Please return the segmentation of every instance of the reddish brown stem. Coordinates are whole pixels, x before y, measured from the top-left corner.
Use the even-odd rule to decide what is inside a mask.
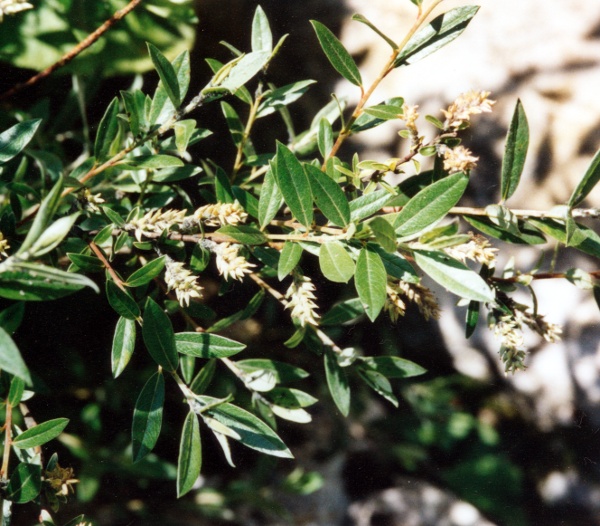
[[[52,74],[53,72],[67,64],[83,51],[92,45],[118,21],[124,17],[136,7],[143,0],[132,0],[124,8],[114,13],[112,17],[105,21],[102,25],[56,62],[44,70],[38,73],[22,83],[17,84],[7,91],[0,95],[0,101],[11,97],[24,89],[37,83]]]

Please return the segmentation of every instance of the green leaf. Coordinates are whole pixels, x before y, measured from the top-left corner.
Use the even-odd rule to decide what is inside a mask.
[[[266,359],[247,359],[245,360],[237,361],[236,364],[244,373],[248,374],[262,370],[271,372],[274,376],[277,383],[286,383],[302,379],[308,377],[309,375],[305,370],[287,363]]]
[[[364,24],[370,28],[391,46],[393,50],[398,50],[398,45],[371,22],[367,18],[360,14],[352,14],[352,20],[357,21]]]
[[[334,141],[334,134],[332,126],[330,122],[326,118],[322,118],[319,122],[319,126],[317,134],[317,140],[319,151],[324,159],[327,158],[333,147]]]
[[[351,133],[357,133],[362,132],[376,127],[386,122],[394,111],[397,116],[403,114],[403,109],[404,99],[401,97],[392,97],[384,102],[381,106],[385,106],[384,113],[380,113],[376,116],[364,111],[360,115],[354,122],[351,127]],[[378,113],[376,109],[375,111],[376,115]]]
[[[326,326],[332,326],[341,325],[352,321],[356,321],[359,317],[365,314],[365,310],[360,298],[351,298],[353,299],[346,300],[335,305],[321,318],[321,325]]]
[[[351,56],[339,40],[328,28],[318,21],[311,20],[314,29],[322,49],[333,67],[347,80],[353,84],[358,86],[362,86],[362,79],[360,73],[356,64]]]
[[[32,258],[37,258],[51,251],[60,244],[70,231],[80,214],[79,211],[71,215],[63,217],[57,220],[44,230],[38,239],[34,242],[29,250]]]
[[[235,93],[239,88],[243,86],[257,74],[267,63],[270,58],[270,52],[262,51],[254,51],[243,56],[233,67],[225,79],[220,83],[220,87],[228,89],[231,93]]]
[[[97,285],[91,280],[85,276],[64,271],[40,264],[14,261],[4,270],[0,271],[0,297],[21,301],[46,301],[60,298],[73,293],[86,286],[91,287],[94,291],[99,292]]]
[[[337,226],[344,227],[350,223],[350,208],[345,194],[338,184],[329,176],[313,165],[309,164],[304,164],[304,168],[309,179],[312,192],[316,203],[320,210],[327,219]]]
[[[262,51],[271,53],[273,46],[273,40],[271,31],[267,16],[261,6],[257,6],[254,16],[252,24],[251,46],[253,51]]]
[[[33,500],[40,494],[42,483],[41,465],[37,464],[27,463],[22,462],[18,464],[16,468],[11,475],[9,482],[5,490],[5,499],[18,504],[23,504]]]
[[[29,231],[25,239],[15,255],[24,255],[38,239],[49,223],[59,205],[63,186],[63,177],[59,178],[50,191],[42,201]]]
[[[165,265],[165,256],[162,256],[149,262],[132,274],[124,285],[128,287],[137,287],[150,282],[161,273]]]
[[[412,197],[395,218],[394,227],[399,237],[406,238],[417,234],[441,220],[460,199],[468,184],[469,178],[460,172],[444,178],[428,186]]]
[[[379,190],[360,196],[349,203],[351,215],[351,221],[356,222],[360,221],[374,214],[389,203],[389,202],[397,196],[385,190]]]
[[[485,302],[493,302],[495,298],[495,293],[483,279],[483,278],[463,264],[455,260],[444,253],[439,251],[414,250],[414,256],[417,264],[428,276],[451,292],[461,297],[471,300]]]
[[[282,458],[293,458],[293,455],[284,443],[272,429],[254,415],[230,403],[224,403],[211,410],[207,411],[208,415],[229,428],[240,437],[237,439],[244,445],[265,454]]]
[[[574,190],[568,202],[568,206],[572,208],[580,204],[594,188],[600,179],[600,150],[598,150],[586,171],[582,179]]]
[[[22,379],[29,385],[32,385],[30,373],[24,361],[18,348],[9,334],[0,326],[0,370],[4,371]]]
[[[268,239],[263,232],[249,225],[225,225],[217,230],[216,233],[225,235],[232,238],[239,243],[246,245],[261,245],[267,243]]]
[[[182,354],[208,359],[213,358],[222,358],[232,356],[242,351],[246,345],[215,334],[192,332],[175,333],[175,339],[177,351]]]
[[[0,328],[3,328],[9,335],[14,333],[18,329],[22,322],[25,311],[25,302],[17,302],[0,311]]]
[[[531,224],[529,220],[527,222],[519,220],[517,224],[518,228],[518,234],[515,232],[508,232],[492,222],[488,217],[480,216],[462,216],[470,224],[485,234],[509,243],[532,245],[546,243],[546,238],[535,228]]]
[[[141,312],[139,307],[135,300],[126,292],[122,290],[111,280],[106,280],[106,295],[109,303],[114,310],[122,317],[133,320],[137,319],[140,315]]]
[[[583,234],[583,239],[577,239],[574,248],[597,258],[600,258],[600,236],[593,230],[583,225],[576,223],[578,234]],[[529,221],[534,227],[538,228],[546,234],[556,239],[566,245],[567,243],[567,234],[565,225],[553,219],[534,219],[530,218]]]
[[[343,416],[348,416],[350,408],[350,388],[346,372],[339,364],[335,354],[331,348],[326,346],[324,356],[324,364],[327,382],[330,393],[337,407]]]
[[[319,263],[321,271],[326,278],[331,281],[341,283],[346,283],[353,277],[355,270],[355,264],[353,260],[345,249],[341,242],[337,241],[322,243],[320,250],[319,257]]]
[[[298,389],[281,387],[276,387],[263,395],[267,398],[279,406],[285,408],[292,409],[308,407],[315,404],[319,400],[312,396]]]
[[[101,208],[109,220],[118,228],[123,227],[127,222],[122,218],[120,214],[110,208],[106,206],[102,206]]]
[[[419,278],[414,268],[403,256],[398,253],[391,253],[387,252],[381,247],[377,245],[370,245],[380,256],[384,265],[387,274],[395,278],[412,283],[419,283]]]
[[[357,261],[354,279],[357,292],[365,308],[365,312],[371,321],[375,320],[379,314],[385,303],[386,297],[386,293],[387,275],[381,258],[378,253],[373,250],[369,247],[363,247],[360,252]]]
[[[501,190],[502,199],[505,200],[511,197],[517,188],[523,169],[526,157],[529,141],[529,128],[525,112],[520,100],[518,100],[513,114],[507,135],[503,159],[502,163]]]
[[[225,171],[218,165],[215,172],[215,191],[217,199],[220,203],[233,203],[235,199],[229,178]]]
[[[151,43],[147,43],[149,53],[154,66],[161,80],[162,85],[175,108],[178,108],[181,102],[181,97],[177,75],[173,66],[169,60],[153,45]]]
[[[164,311],[160,308],[158,304],[148,297],[145,305],[142,332],[144,342],[152,358],[167,371],[172,372],[176,370],[178,365],[178,357],[174,333],[170,319]]]
[[[135,137],[138,137],[148,126],[145,113],[145,96],[141,90],[127,91],[121,90],[121,95],[125,109],[129,122],[130,130]]]
[[[18,155],[27,145],[33,137],[42,121],[42,119],[35,119],[21,122],[13,126],[0,134],[0,165],[9,161]]]
[[[209,328],[207,332],[211,333],[220,331],[238,321],[247,319],[254,315],[264,300],[265,294],[264,289],[260,289],[251,299],[247,306],[242,310],[226,318],[222,318]]]
[[[471,299],[467,308],[466,319],[465,336],[467,339],[471,337],[475,330],[479,317],[479,311],[480,303]]]
[[[155,155],[141,155],[126,159],[118,164],[118,167],[124,170],[155,170],[159,169],[180,167],[184,166],[183,161],[179,158],[171,155],[157,154]]]
[[[186,120],[181,120],[175,123],[173,126],[175,137],[175,142],[177,149],[177,151],[181,154],[185,153],[189,143],[196,129],[196,121],[192,119],[184,119]]]
[[[265,176],[260,193],[258,209],[258,217],[260,225],[262,229],[272,221],[283,204],[283,198],[278,186],[272,170],[268,170]]]
[[[162,424],[162,416],[165,392],[163,375],[160,371],[153,374],[145,384],[136,402],[134,412],[132,427],[132,443],[133,463],[137,462],[143,458],[152,451],[159,437]]]
[[[272,90],[266,93],[257,111],[257,118],[261,118],[271,114],[280,109],[284,108],[297,100],[308,91],[310,85],[315,84],[315,80],[305,80],[283,86]]]
[[[302,247],[298,243],[290,242],[285,242],[280,254],[277,268],[278,274],[278,279],[281,281],[293,271],[297,266],[301,258],[303,251]]]
[[[421,375],[426,373],[426,369],[411,361],[395,356],[380,356],[376,357],[361,357],[360,361],[366,364],[370,368],[388,378],[407,378]]]
[[[410,64],[414,63],[426,57],[456,39],[466,28],[479,9],[479,6],[463,6],[451,10],[438,16],[429,24],[421,29],[411,38],[397,58],[394,63],[394,67]]]
[[[367,223],[375,237],[376,240],[386,252],[395,253],[397,248],[396,234],[391,223],[382,217],[376,217]]]
[[[313,220],[312,195],[310,181],[300,162],[295,156],[293,152],[282,143],[277,142],[276,167],[276,177],[279,188],[285,201],[293,215],[299,222],[309,229]]]
[[[25,384],[24,380],[16,376],[14,376],[11,381],[10,386],[8,397],[8,401],[11,406],[14,407],[18,405],[22,399],[25,388]]]
[[[394,405],[396,407],[398,407],[398,402],[397,398],[393,393],[392,387],[388,379],[383,375],[375,371],[363,367],[359,367],[358,370],[359,375],[367,385],[377,393]]]
[[[134,351],[136,336],[136,324],[134,320],[129,318],[120,317],[117,323],[113,339],[111,357],[112,374],[115,379],[122,373],[129,362]]]
[[[197,415],[191,410],[186,417],[183,428],[180,443],[177,472],[177,497],[179,498],[184,495],[192,489],[200,473],[202,458],[202,453],[200,431],[198,419]]]
[[[69,419],[65,418],[59,418],[47,421],[32,427],[28,429],[13,439],[12,446],[23,449],[38,447],[50,441],[59,436],[69,423]]]
[[[258,219],[258,201],[254,195],[238,186],[233,186],[232,191],[235,198],[249,215],[257,219]]]
[[[105,113],[98,126],[94,148],[94,155],[98,163],[104,162],[113,154],[114,144],[119,136],[119,125],[118,121],[119,101],[116,96],[108,106]]]
[[[190,389],[196,394],[203,394],[210,384],[214,376],[216,368],[217,360],[215,359],[210,359],[200,370],[196,376],[192,381],[190,385]]]
[[[365,108],[364,111],[367,114],[382,120],[393,120],[401,118],[403,114],[403,108],[396,105],[391,105],[381,104]]]

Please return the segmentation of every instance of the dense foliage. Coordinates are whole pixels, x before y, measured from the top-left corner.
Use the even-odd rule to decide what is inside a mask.
[[[358,14],[353,19],[372,28],[389,44],[391,54],[378,77],[368,84],[350,55],[327,26],[313,20],[314,34],[332,67],[361,92],[360,103],[346,112],[346,101],[336,98],[315,114],[308,129],[297,131],[288,110],[315,82],[300,79],[279,87],[270,83],[269,70],[286,38],[275,42],[264,10],[256,9],[248,52],[226,44],[232,58],[227,64],[207,57],[213,76],[200,91],[188,95],[191,71],[189,51],[173,49],[190,32],[188,3],[152,0],[107,30],[105,45],[90,48],[69,65],[74,84],[58,119],[44,99],[20,107],[9,105],[0,139],[0,298],[0,363],[5,416],[2,476],[3,523],[10,524],[13,504],[36,503],[46,525],[79,482],[80,501],[91,501],[103,479],[169,480],[164,493],[194,494],[204,515],[227,518],[242,497],[257,508],[273,506],[256,488],[266,484],[265,465],[216,496],[200,478],[204,456],[210,473],[218,446],[229,464],[249,461],[236,442],[267,456],[292,459],[295,448],[287,446],[301,424],[311,428],[317,405],[332,402],[342,416],[367,412],[373,394],[404,411],[378,430],[405,469],[416,469],[430,445],[450,450],[471,432],[479,435],[470,457],[442,475],[450,486],[470,469],[481,475],[489,465],[506,497],[520,494],[518,471],[500,454],[501,442],[493,426],[454,406],[453,379],[419,380],[426,368],[400,355],[397,345],[368,349],[368,323],[382,335],[410,310],[429,320],[439,317],[439,304],[427,285],[433,281],[455,296],[465,312],[467,338],[483,323],[499,338],[499,362],[508,374],[525,368],[524,330],[531,330],[550,342],[560,339],[560,328],[544,319],[530,284],[539,277],[565,277],[581,287],[597,290],[594,276],[576,268],[562,275],[541,261],[536,269],[497,268],[493,239],[518,245],[541,245],[550,240],[596,257],[600,256],[600,236],[577,220],[592,212],[578,209],[600,178],[598,155],[566,204],[544,212],[512,210],[505,203],[518,188],[528,147],[528,127],[524,107],[518,103],[506,138],[498,202],[481,209],[459,206],[478,158],[460,143],[474,116],[493,110],[488,92],[461,93],[440,115],[424,117],[436,132],[426,140],[417,109],[399,96],[373,104],[378,84],[395,69],[407,67],[457,38],[477,13],[477,6],[458,7],[432,17],[441,0],[415,3],[415,25],[398,43]],[[54,0],[35,7],[23,2],[0,2],[6,18],[0,28],[0,58],[15,66],[41,69],[57,61],[78,39],[123,5],[115,0],[99,3],[81,19],[82,2]],[[157,73],[152,90],[139,78],[109,102],[97,125],[87,125],[86,93],[78,76],[94,74],[101,63],[105,74],[141,72],[150,62]],[[348,138],[389,122],[401,124],[408,151],[404,157],[372,160],[348,153]],[[218,104],[231,134],[216,140],[234,143],[228,166],[197,156],[197,145],[214,137],[204,111]],[[255,124],[280,121],[287,132],[264,152],[255,147]],[[319,489],[319,474],[292,470],[282,487],[302,495]],[[472,492],[471,500],[488,512],[522,524],[520,511],[506,512]],[[53,340],[40,343],[31,334],[46,316],[50,312]],[[45,397],[55,415],[40,423],[35,409],[37,397]],[[78,461],[81,473],[60,463],[55,449]],[[69,324],[78,311],[92,317],[81,329]],[[530,306],[512,297],[516,290],[531,292]],[[110,39],[120,42],[116,56]],[[139,39],[153,40],[141,50]],[[68,524],[84,524],[82,515]]]

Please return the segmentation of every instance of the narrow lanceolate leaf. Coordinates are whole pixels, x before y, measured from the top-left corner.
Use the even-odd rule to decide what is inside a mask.
[[[119,168],[126,170],[146,170],[151,169],[155,170],[160,169],[181,167],[185,165],[180,158],[170,155],[158,154],[156,155],[141,155],[126,159],[118,164]]]
[[[386,252],[392,253],[396,253],[397,244],[396,240],[397,236],[391,223],[382,217],[374,217],[368,224],[377,241]]]
[[[107,280],[106,285],[106,295],[109,303],[114,310],[122,317],[133,320],[138,318],[141,312],[139,307],[135,300],[125,291],[120,288],[111,280]]]
[[[332,149],[334,142],[334,134],[332,126],[330,122],[327,119],[323,118],[319,121],[319,125],[317,135],[317,142],[319,151],[323,158],[327,158]]]
[[[395,356],[380,356],[376,357],[363,357],[359,360],[368,365],[368,367],[388,378],[405,378],[412,377],[424,374],[427,371],[423,367],[411,361]]]
[[[145,384],[136,402],[133,419],[132,428],[132,442],[133,462],[139,461],[152,451],[159,437],[162,424],[162,418],[164,399],[164,378],[162,372],[156,372],[152,376]]]
[[[117,323],[113,339],[111,357],[112,374],[115,379],[122,373],[129,362],[135,348],[136,332],[136,322],[131,318],[120,317]]]
[[[190,491],[198,478],[201,469],[202,455],[200,431],[198,417],[194,412],[190,411],[185,420],[180,442],[179,454],[177,472],[177,494],[178,498]]]
[[[23,449],[37,447],[42,445],[59,436],[66,427],[70,420],[66,418],[58,418],[44,422],[28,429],[21,434],[14,438],[12,443],[14,447]]]
[[[397,236],[405,238],[416,235],[441,220],[460,199],[468,184],[468,177],[460,172],[444,178],[426,187],[409,200],[395,219],[394,224]]]
[[[371,22],[367,18],[360,14],[355,14],[352,16],[352,20],[360,22],[366,25],[376,33],[391,46],[394,50],[398,49],[398,45]]]
[[[263,232],[249,225],[227,225],[218,229],[216,233],[222,234],[232,238],[236,241],[245,245],[260,245],[266,243],[268,239]]]
[[[350,54],[335,35],[325,26],[321,23],[315,20],[311,20],[314,29],[322,49],[333,67],[346,79],[350,82],[358,86],[362,86],[362,81],[360,73],[356,64]]]
[[[11,381],[10,386],[8,397],[8,401],[13,408],[18,405],[22,399],[25,388],[25,384],[24,380],[16,376],[14,376]]]
[[[260,51],[271,52],[273,47],[273,39],[269,23],[266,15],[261,6],[258,6],[255,12],[252,24],[251,45],[253,51]]]
[[[161,309],[159,305],[150,298],[148,298],[145,305],[142,331],[144,342],[152,358],[160,365],[168,371],[172,372],[176,370],[178,365],[178,357],[172,325],[170,320],[166,313]]]
[[[348,379],[345,370],[339,364],[333,350],[327,347],[324,354],[324,363],[328,387],[331,395],[337,407],[343,416],[348,416],[350,407],[350,389]]]
[[[150,56],[156,70],[161,80],[164,89],[175,107],[178,108],[181,102],[181,97],[179,87],[178,78],[173,66],[170,62],[154,45],[147,43]]]
[[[27,145],[30,142],[42,121],[41,119],[35,119],[18,123],[0,134],[0,165],[9,161],[20,153]]]
[[[94,156],[98,162],[103,162],[110,156],[113,144],[119,133],[118,113],[119,111],[119,100],[115,97],[109,105],[104,115],[99,124],[96,136],[94,150]]]
[[[385,190],[378,190],[374,192],[360,196],[349,203],[351,215],[351,221],[356,222],[360,221],[374,214],[396,197],[395,195]]]
[[[177,351],[183,354],[207,359],[228,357],[236,354],[244,349],[246,345],[215,334],[191,332],[184,332],[175,334],[175,339]]]
[[[451,10],[438,16],[429,24],[417,32],[410,40],[404,48],[394,63],[394,67],[415,63],[436,51],[457,38],[466,28],[479,9],[479,6],[463,6]]]
[[[276,167],[276,175],[278,186],[285,201],[293,215],[300,223],[309,228],[313,220],[313,210],[312,206],[313,198],[311,190],[310,181],[301,164],[292,152],[283,143],[277,142]]]
[[[322,273],[330,281],[341,283],[346,283],[353,277],[355,270],[355,264],[353,260],[344,248],[341,242],[337,241],[331,241],[321,245],[319,256],[319,262]]]
[[[383,375],[376,371],[362,367],[358,369],[359,375],[368,386],[395,406],[398,407],[398,401],[396,396],[394,395],[392,387],[388,379]]]
[[[346,197],[343,191],[340,187],[333,179],[316,167],[310,164],[305,164],[304,167],[308,176],[315,201],[320,210],[327,219],[337,226],[344,227],[350,223],[350,208]]]
[[[224,403],[219,405],[214,409],[207,412],[209,417],[211,417],[231,430],[236,434],[231,437],[238,440],[245,446],[256,450],[262,453],[283,458],[293,458],[292,454],[285,444],[273,430],[261,420],[247,411],[229,403]],[[211,397],[204,397],[208,399]]]
[[[474,332],[476,328],[479,317],[479,302],[471,300],[467,308],[466,318],[465,333],[465,338],[470,338]]]
[[[569,207],[574,207],[581,203],[594,188],[600,180],[600,149],[595,155],[592,161],[582,179],[573,192],[568,203]]]
[[[34,220],[25,239],[16,254],[19,255],[26,253],[30,248],[38,239],[49,223],[57,209],[59,204],[63,186],[63,178],[61,175],[50,191],[42,201]]]
[[[263,100],[259,106],[256,115],[261,118],[271,114],[278,110],[283,108],[291,104],[297,100],[308,91],[309,87],[317,81],[312,80],[304,80],[280,87],[268,92],[263,96]]]
[[[463,264],[445,254],[439,251],[420,251],[414,251],[415,260],[417,264],[428,276],[451,292],[461,297],[475,301],[488,302],[494,301],[495,297],[494,292],[484,280],[476,273]]]
[[[301,258],[303,250],[301,246],[297,243],[291,242],[285,242],[280,254],[277,268],[278,274],[278,279],[281,281],[295,269]]]
[[[99,293],[97,285],[87,277],[79,274],[67,272],[48,266],[35,263],[21,262],[14,262],[7,269],[0,273],[0,297],[21,301],[46,301],[60,298],[73,293],[87,286]]]
[[[254,51],[245,55],[234,65],[225,79],[221,82],[220,87],[227,88],[232,94],[245,84],[260,71],[266,64],[270,57],[270,52],[264,51]]]
[[[23,462],[18,464],[16,468],[12,473],[8,484],[5,490],[5,499],[18,504],[23,504],[33,500],[40,494],[42,483],[41,465],[37,464]],[[10,524],[7,522],[3,521],[3,524]]]
[[[335,326],[354,321],[361,317],[365,312],[363,305],[360,298],[352,298],[334,305],[321,319],[321,325],[326,326]]]
[[[369,247],[364,247],[359,254],[356,265],[356,269],[354,279],[357,292],[365,308],[365,311],[371,321],[375,320],[379,314],[385,303],[386,297],[386,288],[387,278],[385,269],[380,255]]]
[[[151,281],[161,273],[165,265],[165,255],[151,261],[133,273],[131,275],[125,284],[128,287],[137,287],[145,284]]]
[[[22,358],[22,357],[18,348],[9,334],[0,326],[0,370],[14,375],[22,379],[30,385],[32,384],[30,373]]]
[[[270,223],[276,215],[283,203],[283,198],[271,169],[265,175],[259,198],[258,211],[258,217],[261,229]]]
[[[502,199],[505,200],[511,197],[517,188],[523,169],[526,157],[529,141],[529,127],[524,109],[520,100],[518,99],[513,115],[507,135],[503,160],[502,164],[501,191]]]

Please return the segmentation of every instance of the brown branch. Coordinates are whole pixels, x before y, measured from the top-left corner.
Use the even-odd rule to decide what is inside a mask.
[[[143,0],[132,0],[122,9],[117,11],[97,29],[71,50],[61,57],[57,62],[33,76],[23,83],[19,83],[0,95],[0,101],[11,97],[24,89],[37,83],[52,74],[53,72],[69,63],[78,55],[93,44],[117,22],[131,12]]]
[[[94,253],[98,257],[113,279],[115,283],[122,291],[126,292],[126,290],[121,279],[119,277],[95,242],[91,241],[88,244],[90,248]]]

